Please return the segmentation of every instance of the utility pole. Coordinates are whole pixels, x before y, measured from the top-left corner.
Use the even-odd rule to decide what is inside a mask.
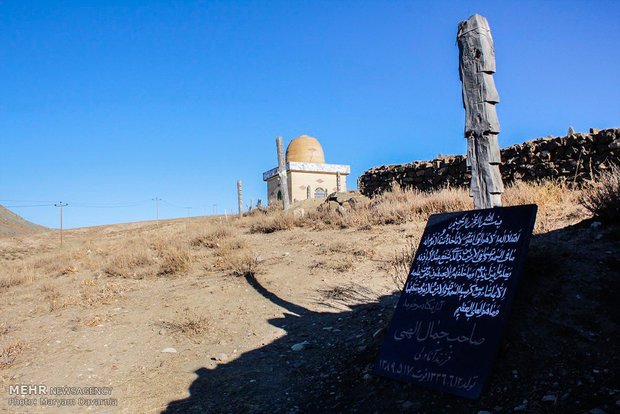
[[[289,202],[288,185],[288,180],[286,168],[286,163],[284,151],[283,146],[282,137],[277,137],[276,139],[278,160],[278,174],[280,182],[280,188],[283,201],[283,209],[288,211],[290,200]]]
[[[63,203],[62,201],[57,204],[53,204],[55,205],[53,206],[60,207],[60,245],[61,249],[63,245],[63,218],[62,211],[63,207],[69,206],[68,205],[68,203]]]
[[[155,205],[156,221],[157,226],[159,225],[158,216],[158,202],[160,199],[158,197],[154,197],[156,198],[151,199],[155,201]]]
[[[215,215],[217,215],[218,209],[217,207],[219,206],[217,204],[213,204],[213,211]]]
[[[242,201],[242,181],[238,179],[237,183],[238,199],[238,203],[239,217],[241,217],[243,212]]]

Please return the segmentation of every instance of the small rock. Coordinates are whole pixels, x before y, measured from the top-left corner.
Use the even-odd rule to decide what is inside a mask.
[[[228,359],[228,355],[224,353],[219,353],[215,355],[216,360],[219,361],[226,361]]]
[[[305,349],[309,342],[305,341],[303,341],[303,342],[295,344],[291,346],[291,350],[296,352]]]
[[[597,229],[601,227],[602,223],[597,221],[593,222],[592,222],[590,226],[591,229]]]
[[[555,402],[557,398],[556,397],[555,395],[551,394],[547,395],[545,395],[542,399],[543,402]]]
[[[480,411],[479,410],[477,414],[493,414],[489,411],[483,410]]]
[[[293,210],[293,214],[295,218],[303,218],[305,215],[305,211],[303,208],[299,207],[300,208],[296,208]]]
[[[177,353],[177,350],[175,348],[169,347],[164,349],[160,352],[165,353]]]
[[[165,335],[166,333],[166,329],[160,329],[159,331],[159,335]]]
[[[71,330],[75,332],[79,331],[79,328],[77,327],[73,327]]]
[[[589,411],[590,414],[608,414],[602,409],[598,408],[594,408]]]
[[[514,408],[514,411],[522,411],[526,409],[527,407],[527,405],[526,404],[522,404]]]
[[[373,377],[370,374],[366,373],[363,377],[363,379],[367,381],[371,379]]]
[[[260,256],[256,256],[255,259],[255,261],[259,263],[263,261],[264,259],[263,257],[259,255]]]

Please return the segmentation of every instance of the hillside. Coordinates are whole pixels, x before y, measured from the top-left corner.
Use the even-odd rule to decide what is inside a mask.
[[[1,205],[0,206],[0,237],[14,235],[22,235],[35,233],[49,230],[48,228],[29,222]]]
[[[499,355],[480,400],[472,401],[371,375],[371,368],[396,303],[411,251],[418,244],[429,213],[471,208],[466,190],[447,189],[427,195],[398,189],[369,201],[360,198],[349,207],[312,208],[307,204],[304,212],[255,211],[241,218],[199,217],[67,230],[62,251],[53,232],[0,239],[0,411],[15,412],[6,404],[10,384],[110,387],[116,406],[96,408],[125,413],[282,412],[488,412],[509,413],[514,411],[555,413],[612,412],[617,406],[617,351],[618,314],[614,307],[618,285],[619,226],[596,222],[578,201],[580,193],[558,183],[510,185],[504,198],[506,204],[538,203],[539,211],[534,234]],[[27,412],[81,412],[38,406]]]

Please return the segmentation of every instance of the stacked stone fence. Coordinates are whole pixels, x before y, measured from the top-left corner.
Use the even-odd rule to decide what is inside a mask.
[[[595,179],[597,175],[609,168],[612,164],[620,165],[620,128],[600,130],[591,129],[589,133],[573,133],[563,137],[545,137],[501,149],[502,163],[500,167],[504,183],[509,184],[515,180],[530,181],[538,181],[546,179],[562,180],[579,185]],[[425,191],[446,187],[460,187],[469,186],[471,177],[464,155],[438,157],[430,161],[416,161],[411,163],[374,167],[364,172],[358,179],[358,190],[366,196],[373,196],[382,193],[396,184],[404,188],[414,188]]]

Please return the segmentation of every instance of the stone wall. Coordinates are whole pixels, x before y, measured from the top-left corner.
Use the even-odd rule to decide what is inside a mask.
[[[590,180],[613,163],[620,166],[620,128],[600,130],[591,129],[589,134],[581,133],[573,133],[564,137],[545,137],[501,149],[502,161],[501,168],[504,184],[515,180],[532,181],[551,178],[580,183]],[[366,196],[372,196],[387,190],[395,183],[407,188],[413,187],[422,190],[431,190],[446,186],[469,186],[471,175],[467,168],[464,155],[438,157],[431,161],[416,161],[411,163],[374,167],[363,173],[358,180],[358,190]]]

